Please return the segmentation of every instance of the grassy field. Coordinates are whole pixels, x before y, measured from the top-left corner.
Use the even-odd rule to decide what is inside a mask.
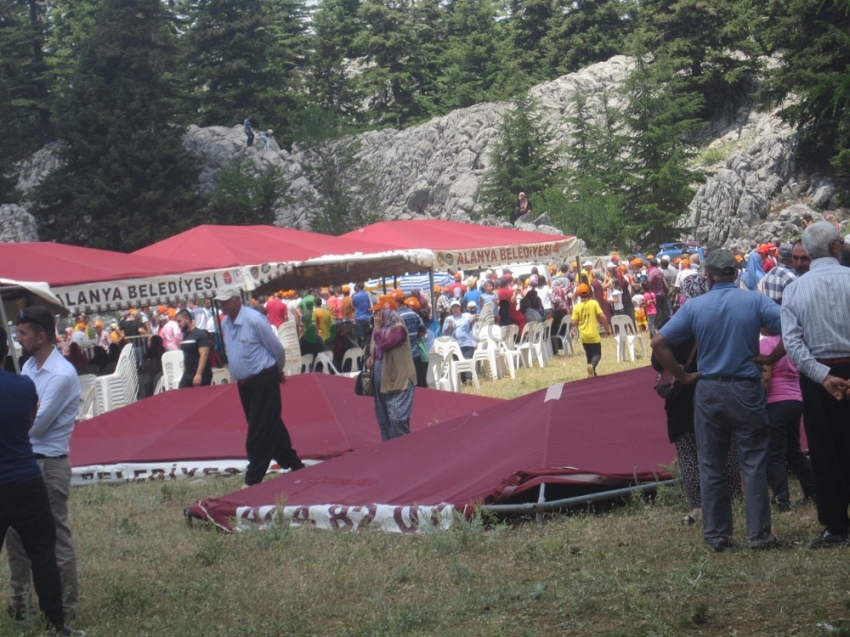
[[[712,554],[702,544],[699,528],[677,524],[687,509],[679,489],[662,489],[652,501],[638,497],[608,509],[547,516],[544,520],[479,518],[445,531],[402,536],[376,532],[349,534],[283,526],[227,535],[203,527],[188,528],[181,514],[185,503],[239,489],[239,477],[78,488],[72,492],[72,524],[76,534],[82,593],[81,615],[76,624],[94,637],[132,636],[235,637],[294,635],[386,636],[407,635],[457,636],[590,635],[850,635],[850,585],[847,549],[813,552],[804,546],[819,530],[814,509],[810,505],[774,517],[775,533],[790,542],[788,548],[751,553],[738,545],[724,554]],[[547,370],[521,372],[519,380],[483,383],[481,393],[506,397],[531,391],[549,383],[583,377],[583,356],[554,361]],[[1,616],[0,635],[38,635],[33,622],[17,625]],[[601,373],[631,366],[617,363],[610,341],[605,344]],[[0,601],[8,598],[8,571],[3,558],[0,568]],[[741,504],[736,502],[736,538],[744,537]]]

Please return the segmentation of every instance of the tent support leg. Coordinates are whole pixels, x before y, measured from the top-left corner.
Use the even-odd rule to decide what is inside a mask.
[[[541,505],[545,503],[545,497],[546,483],[541,483],[539,490],[539,494],[537,504]],[[539,527],[542,527],[544,520],[544,514],[543,510],[538,510],[537,515],[537,522]]]
[[[660,486],[672,486],[678,483],[678,478],[664,481],[640,484],[634,486],[553,501],[532,503],[504,505],[495,504],[482,506],[481,510],[497,513],[539,513],[552,511],[580,504],[626,496],[639,491],[643,492],[656,490]]]

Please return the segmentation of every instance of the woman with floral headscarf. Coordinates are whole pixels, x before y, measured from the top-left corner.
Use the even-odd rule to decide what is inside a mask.
[[[409,424],[414,396],[414,388],[417,380],[408,331],[403,320],[396,310],[397,306],[395,301],[390,295],[382,295],[370,309],[373,314],[373,330],[368,349],[366,367],[372,369],[375,388],[375,411],[382,437],[384,441],[409,433]]]

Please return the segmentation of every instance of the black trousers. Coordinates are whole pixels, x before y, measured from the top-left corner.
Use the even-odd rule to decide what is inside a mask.
[[[238,382],[238,392],[248,425],[246,450],[249,462],[245,477],[245,485],[253,485],[262,481],[271,460],[275,460],[282,468],[297,469],[305,467],[292,447],[290,436],[281,418],[281,402],[279,376],[276,369],[272,368],[245,382]]]
[[[594,372],[601,359],[602,351],[602,347],[601,343],[582,343],[586,356],[587,363],[593,366]]]
[[[0,547],[1,549],[8,529],[13,528],[18,534],[31,564],[33,582],[38,598],[40,610],[51,626],[61,629],[64,625],[61,584],[55,553],[56,536],[53,517],[44,480],[39,478],[31,481],[0,485]]]
[[[814,497],[816,492],[810,460],[802,452],[800,442],[800,422],[803,411],[802,402],[793,400],[768,403],[767,411],[771,426],[767,462],[767,475],[768,483],[779,505],[784,508],[790,507],[790,495],[788,483],[788,471],[791,470],[800,482],[805,497]]]
[[[847,513],[850,502],[850,400],[837,401],[819,384],[801,374],[800,381],[804,408],[803,415],[814,476],[819,521],[832,533],[850,533],[850,518]],[[850,378],[850,364],[832,366],[831,374],[844,379]]]

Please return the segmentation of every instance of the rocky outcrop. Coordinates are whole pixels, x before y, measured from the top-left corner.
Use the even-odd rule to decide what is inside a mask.
[[[0,243],[9,242],[27,242],[38,241],[38,236],[36,220],[24,207],[14,204],[7,204],[0,206]]]
[[[828,210],[842,221],[846,212],[838,207],[838,188],[826,178],[805,175],[796,162],[797,133],[776,116],[744,108],[712,123],[706,134],[715,140],[703,151],[701,163],[709,177],[701,184],[682,223],[683,238],[696,238],[710,247],[792,236],[800,231],[800,205],[809,205],[814,218],[820,218],[820,210]],[[387,220],[426,217],[466,221],[481,210],[475,198],[490,162],[489,151],[507,104],[487,103],[459,110],[409,129],[370,131],[358,135],[360,161],[373,167],[383,215]],[[249,160],[258,174],[271,166],[277,166],[291,186],[277,213],[278,225],[309,230],[308,214],[311,186],[303,168],[304,154],[300,149],[282,150],[271,136],[267,147],[258,133],[253,147],[247,147],[242,127],[188,127],[184,145],[202,157],[203,165],[198,187],[200,192],[212,188],[220,171],[234,161]],[[584,95],[590,112],[605,94],[613,108],[622,106],[617,90],[634,66],[630,58],[619,56],[535,87],[530,92],[542,106],[554,129],[552,144],[570,144],[571,132],[568,121],[577,91]],[[36,187],[42,175],[57,166],[56,154],[46,147],[20,166],[18,186],[24,193]],[[516,227],[558,233],[546,214],[531,220],[523,219]],[[482,223],[508,225],[504,220],[486,219]]]

